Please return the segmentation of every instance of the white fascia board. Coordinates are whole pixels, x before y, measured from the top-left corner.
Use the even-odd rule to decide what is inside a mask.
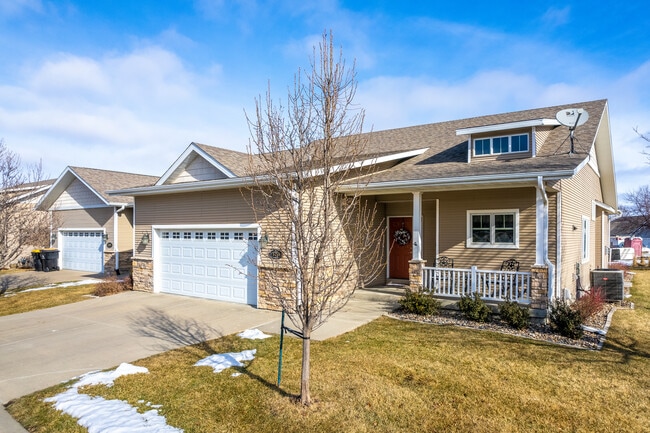
[[[216,168],[223,173],[229,178],[236,178],[235,174],[228,169],[200,148],[196,143],[192,142],[160,178],[155,185],[159,186],[164,184],[169,178],[186,160],[190,155],[194,152],[207,161]]]
[[[541,126],[558,126],[561,124],[555,119],[535,119],[533,120],[521,121],[475,127],[460,129],[456,130],[456,135],[466,135],[489,132],[501,131],[522,128]]]
[[[100,194],[78,175],[68,166],[49,189],[41,198],[34,208],[38,210],[48,210],[65,189],[62,187],[62,183],[66,180],[70,180],[68,184],[72,181],[69,177],[73,177],[77,179],[102,201],[106,206],[110,206],[110,203],[105,200]],[[41,207],[49,202],[45,208]]]
[[[594,199],[593,204],[595,207],[599,207],[603,209],[607,212],[612,214],[616,214],[617,212],[617,210],[610,206],[606,204],[596,200],[595,201]]]
[[[396,160],[417,156],[422,154],[428,150],[428,148],[419,149],[381,156],[353,162],[336,165],[331,167],[330,173],[336,173],[340,171],[349,170]],[[316,169],[309,172],[307,176],[318,176],[324,174],[324,169]]]
[[[152,230],[172,230],[177,229],[198,230],[221,229],[231,229],[235,228],[244,229],[257,229],[261,226],[257,223],[240,223],[238,224],[183,224],[161,225],[152,225]]]
[[[475,176],[468,176],[451,178],[431,179],[424,179],[370,183],[361,188],[365,191],[373,193],[380,190],[401,189],[425,190],[432,187],[464,187],[485,184],[525,184],[536,185],[538,181],[538,177],[541,176],[546,180],[554,180],[573,177],[577,171],[577,170],[567,170],[543,172],[534,172],[518,174],[506,174]],[[339,192],[355,192],[358,188],[353,185],[347,185],[339,188]]]
[[[225,189],[250,186],[256,183],[250,176],[245,178],[221,179],[220,180],[193,182],[177,184],[161,185],[157,185],[146,187],[142,187],[120,190],[107,191],[107,194],[112,195],[135,196],[141,196],[188,192],[195,192],[200,191]]]

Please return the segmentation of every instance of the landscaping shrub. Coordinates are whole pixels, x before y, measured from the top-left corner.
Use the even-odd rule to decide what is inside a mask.
[[[479,322],[486,322],[490,320],[491,310],[480,297],[476,291],[473,296],[461,296],[460,300],[457,304],[459,309],[467,319]]]
[[[556,301],[551,307],[549,319],[551,327],[553,330],[563,336],[574,339],[580,339],[583,335],[583,331],[581,327],[582,319],[579,312],[573,308],[567,302],[562,300],[563,301]]]
[[[437,313],[441,305],[440,301],[433,298],[429,293],[423,292],[415,292],[407,289],[405,296],[398,301],[403,311],[413,314],[422,315],[432,315]]]
[[[525,306],[521,306],[515,302],[508,300],[499,307],[500,318],[510,326],[520,330],[528,327],[530,323],[530,319],[529,308]]]
[[[99,283],[98,283],[92,295],[101,297],[116,294],[128,290],[132,290],[132,285],[131,278],[127,277],[122,280],[119,280],[115,277],[111,277],[104,279]]]
[[[589,318],[601,311],[605,303],[605,296],[602,288],[595,287],[580,297],[572,306],[580,315],[582,322],[584,322]]]

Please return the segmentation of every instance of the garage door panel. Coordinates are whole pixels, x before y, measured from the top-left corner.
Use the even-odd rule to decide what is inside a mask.
[[[86,231],[70,231],[62,230],[60,233],[60,248],[61,252],[59,266],[64,269],[69,269],[99,273],[103,271],[103,248],[104,244],[103,239],[103,231],[92,230]]]
[[[156,280],[161,282],[161,291],[233,302],[255,304],[257,299],[257,285],[256,280],[257,268],[255,264],[256,251],[255,247],[257,236],[257,232],[248,232],[220,230],[191,231],[181,228],[156,232],[160,241],[158,250],[160,254],[154,265]],[[164,282],[170,279],[180,281],[182,288],[178,290]]]

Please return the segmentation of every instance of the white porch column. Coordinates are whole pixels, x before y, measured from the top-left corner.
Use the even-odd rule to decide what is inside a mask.
[[[422,227],[422,201],[421,192],[413,192],[413,199],[412,228],[413,233],[412,248],[412,260],[422,260],[422,255],[421,251],[422,247],[421,235]]]
[[[546,264],[546,260],[548,248],[548,209],[546,201],[543,182],[539,178],[536,190],[536,251],[535,266],[542,266]]]

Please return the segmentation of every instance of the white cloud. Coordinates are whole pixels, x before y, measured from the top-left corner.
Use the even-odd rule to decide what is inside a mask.
[[[5,16],[13,16],[18,15],[24,12],[29,11],[40,13],[44,10],[42,2],[39,0],[0,0],[0,15]]]
[[[619,193],[625,193],[647,183],[650,178],[650,167],[647,157],[641,154],[646,143],[632,129],[638,126],[642,132],[650,129],[650,109],[647,105],[647,90],[644,84],[650,81],[650,62],[646,62],[618,79],[609,81],[598,78],[577,77],[571,82],[544,82],[537,75],[519,74],[505,70],[480,71],[464,80],[454,82],[437,80],[427,77],[378,77],[360,83],[356,101],[366,110],[365,130],[379,130],[517,110],[605,98],[609,100],[613,144]]]
[[[553,6],[548,9],[541,18],[542,22],[545,26],[558,27],[568,23],[570,20],[571,6],[566,6],[562,8],[555,7]]]
[[[60,54],[44,61],[35,68],[24,70],[22,83],[0,87],[0,127],[7,146],[18,152],[27,163],[42,158],[46,171],[52,176],[58,175],[67,164],[154,174],[161,174],[191,141],[244,150],[249,132],[242,109],[238,102],[227,99],[227,89],[217,87],[220,68],[217,64],[209,65],[206,71],[200,74],[190,71],[177,55],[159,47],[151,46],[120,55],[114,53],[96,58],[81,57],[70,54]],[[219,92],[223,95],[224,103],[218,98]]]

